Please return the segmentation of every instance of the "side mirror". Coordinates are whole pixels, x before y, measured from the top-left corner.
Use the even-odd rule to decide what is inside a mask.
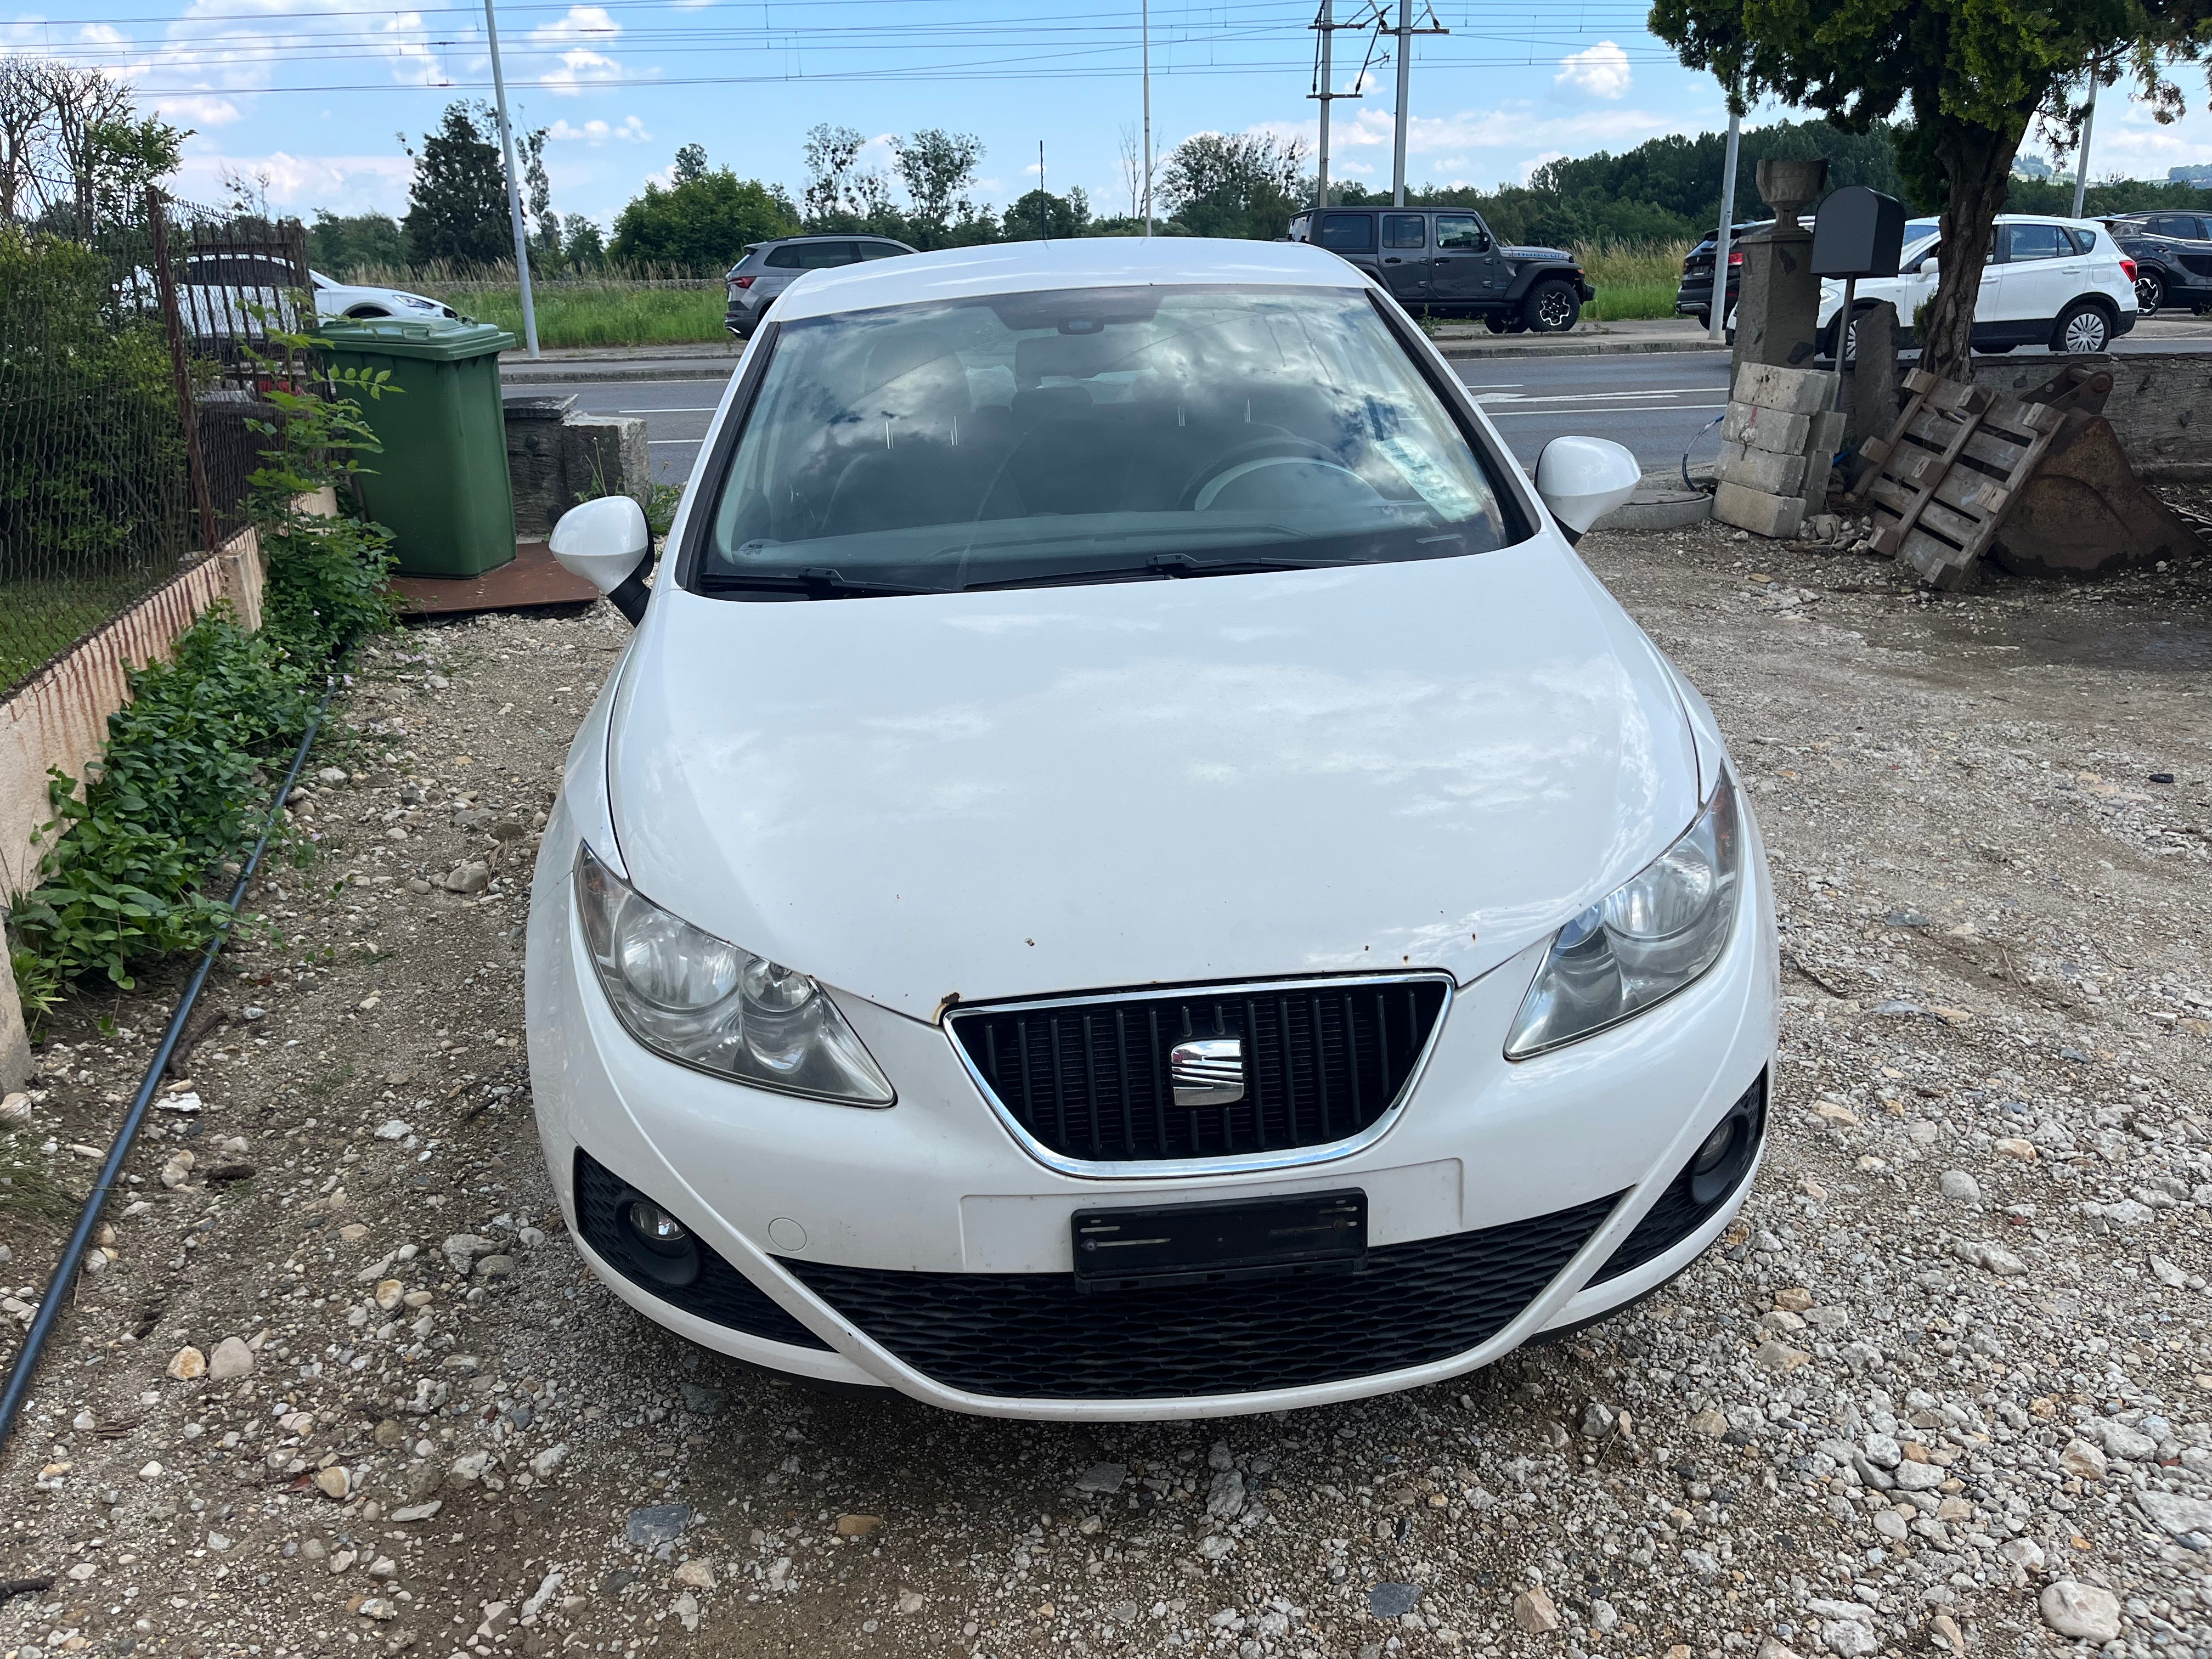
[[[1628,500],[1640,483],[1641,471],[1632,452],[1615,441],[1588,437],[1567,436],[1553,440],[1540,453],[1535,474],[1536,489],[1571,545],[1606,514]]]
[[[651,533],[641,506],[630,496],[616,495],[584,501],[562,516],[550,538],[550,549],[562,568],[594,586],[635,625],[641,619],[649,592],[642,580],[651,565]]]

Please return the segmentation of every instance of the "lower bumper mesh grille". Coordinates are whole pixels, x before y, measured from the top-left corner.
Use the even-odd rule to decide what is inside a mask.
[[[1766,1079],[1763,1073],[1733,1109],[1747,1115],[1748,1128],[1741,1174],[1723,1189],[1701,1202],[1693,1189],[1693,1177],[1688,1166],[1680,1172],[1648,1212],[1589,1279],[1593,1286],[1629,1273],[1668,1252],[1702,1227],[1729,1202],[1753,1164],[1764,1133]]]
[[[1218,1395],[1316,1384],[1416,1367],[1464,1352],[1498,1334],[1555,1278],[1613,1209],[1619,1194],[1516,1224],[1370,1249],[1361,1273],[1334,1278],[1306,1277],[1079,1296],[1072,1274],[937,1273],[857,1268],[784,1258],[780,1263],[892,1353],[938,1382],[978,1395],[1036,1399],[1149,1399]]]

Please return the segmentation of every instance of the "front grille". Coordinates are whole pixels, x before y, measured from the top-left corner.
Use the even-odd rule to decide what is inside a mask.
[[[1370,1249],[1358,1273],[1334,1277],[1305,1276],[1079,1296],[1073,1274],[939,1273],[858,1268],[785,1258],[781,1264],[893,1354],[940,1384],[991,1397],[1079,1400],[1200,1397],[1317,1384],[1413,1368],[1466,1352],[1498,1333],[1558,1275],[1618,1202],[1618,1194],[1516,1224]]]
[[[791,1346],[827,1351],[828,1346],[702,1242],[697,1243],[701,1258],[699,1275],[690,1284],[676,1287],[655,1277],[620,1216],[623,1206],[632,1198],[650,1196],[626,1183],[580,1148],[575,1156],[575,1195],[579,1231],[595,1253],[637,1286],[686,1312],[730,1329]]]
[[[1033,1140],[1060,1158],[1096,1163],[1224,1158],[1328,1145],[1360,1135],[1389,1115],[1411,1082],[1448,999],[1449,981],[1439,975],[1186,990],[1164,994],[957,1011],[951,1018],[951,1032],[1000,1110]],[[1167,1070],[1170,1049],[1184,1040],[1228,1037],[1243,1042],[1244,1097],[1227,1105],[1177,1106]]]
[[[1747,1117],[1747,1131],[1741,1156],[1741,1172],[1726,1188],[1701,1203],[1692,1190],[1693,1178],[1687,1164],[1677,1175],[1654,1205],[1590,1279],[1592,1287],[1637,1269],[1658,1257],[1695,1232],[1726,1206],[1749,1172],[1764,1133],[1766,1077],[1764,1073],[1730,1109]]]

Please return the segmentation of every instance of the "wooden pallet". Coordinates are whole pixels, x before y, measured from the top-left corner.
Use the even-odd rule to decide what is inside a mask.
[[[2063,422],[2060,410],[1914,371],[1905,379],[1908,402],[1888,436],[1864,445],[1862,453],[1875,466],[1858,494],[1875,521],[1874,545],[1938,586],[1955,587],[1972,580],[1973,566],[1990,546],[2006,514]]]

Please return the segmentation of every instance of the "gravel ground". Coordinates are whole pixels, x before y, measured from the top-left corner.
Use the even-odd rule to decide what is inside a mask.
[[[1589,538],[1585,556],[1714,702],[1766,826],[1783,905],[1786,1007],[1773,1138],[1756,1194],[1723,1246],[1634,1311],[1455,1383],[1340,1407],[1225,1423],[1042,1427],[951,1417],[898,1401],[820,1395],[754,1375],[663,1334],[596,1286],[566,1241],[538,1158],[520,1047],[520,931],[528,864],[568,733],[626,638],[611,614],[495,620],[404,635],[370,650],[299,827],[313,851],[259,884],[272,931],[231,953],[111,1215],[102,1270],[82,1279],[0,1474],[0,1654],[623,1653],[664,1643],[750,1655],[1605,1655],[2025,1654],[2079,1638],[2119,1656],[2212,1651],[2212,1355],[2205,1351],[2212,859],[2212,568],[2149,574],[2088,589],[2003,584],[1961,599],[1916,595],[1885,563],[1703,531]],[[42,1080],[0,1133],[0,1356],[13,1346],[67,1216],[155,1039],[167,988],[73,1007],[42,1045]]]

